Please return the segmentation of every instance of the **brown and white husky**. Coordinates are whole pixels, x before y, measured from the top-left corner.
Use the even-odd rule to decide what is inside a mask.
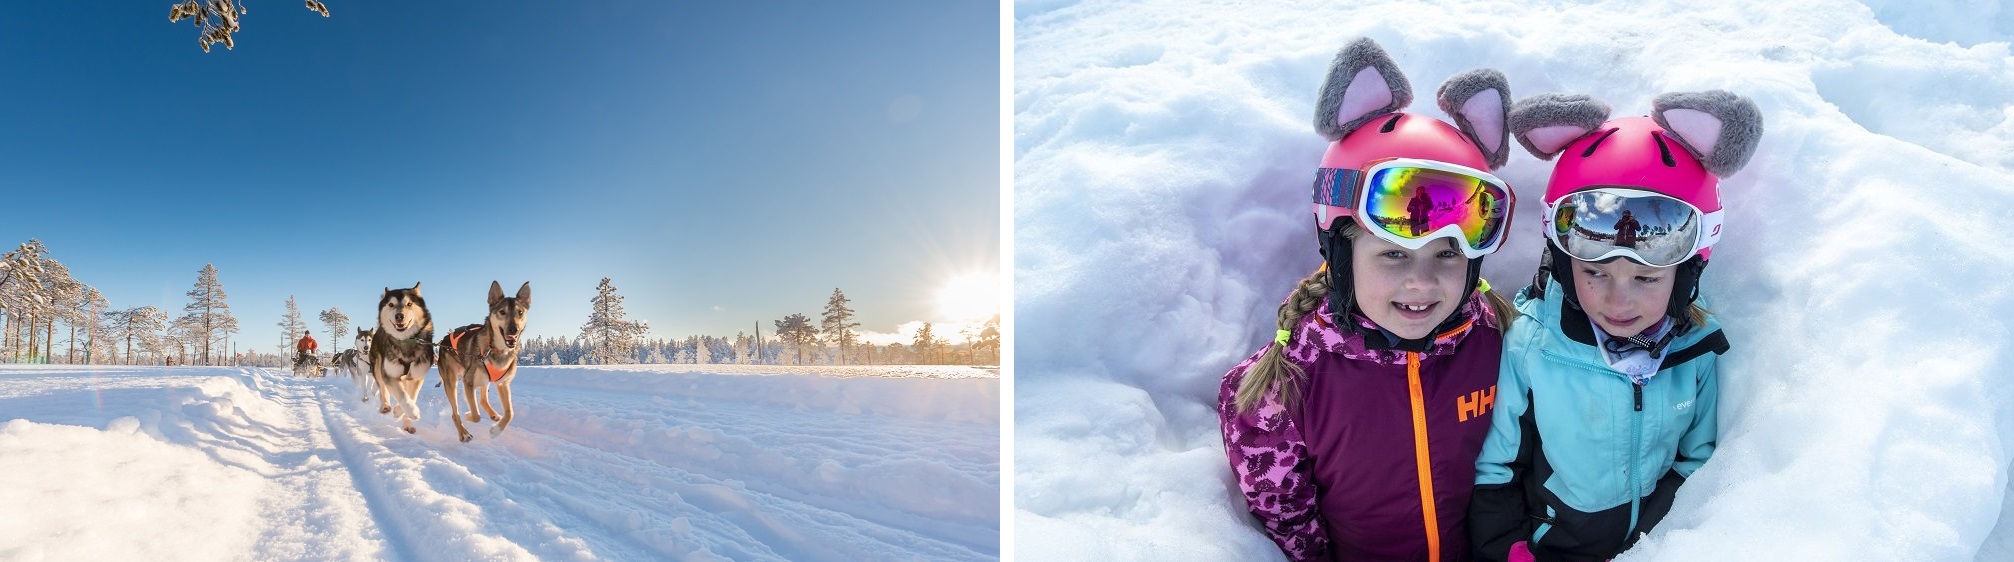
[[[518,339],[524,328],[531,295],[528,282],[522,285],[514,297],[505,297],[499,283],[493,281],[488,294],[488,313],[484,322],[455,329],[440,341],[440,378],[450,406],[449,413],[463,442],[472,440],[456,401],[458,386],[468,403],[466,422],[480,422],[477,412],[478,404],[491,420],[498,422],[489,430],[492,437],[499,435],[513,421],[514,409],[510,385],[514,378],[517,363]],[[489,403],[489,386],[495,384],[503,409],[501,417]]]

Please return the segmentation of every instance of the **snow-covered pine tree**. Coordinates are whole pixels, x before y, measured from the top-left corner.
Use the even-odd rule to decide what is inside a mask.
[[[0,277],[0,312],[6,312],[6,346],[18,361],[24,348],[31,362],[35,362],[42,347],[38,338],[44,322],[52,323],[59,308],[59,289],[68,275],[59,262],[46,258],[47,250],[38,239],[31,239],[15,250],[0,256],[0,264],[5,264],[4,277]]]
[[[61,318],[69,329],[67,341],[69,349],[66,353],[66,363],[74,364],[78,362],[77,347],[77,336],[78,328],[87,326],[91,319],[88,300],[94,291],[89,286],[77,281],[73,287],[66,293]]]
[[[153,306],[143,306],[119,311],[118,329],[126,344],[126,355],[125,364],[139,364],[139,358],[144,351],[155,348],[161,332],[165,329],[168,318],[166,314]],[[135,348],[135,343],[139,344],[139,348]]]
[[[279,353],[290,356],[295,351],[294,347],[307,330],[293,295],[290,295],[286,303],[286,308],[282,320],[276,325],[284,330]]]
[[[223,44],[228,50],[234,47],[233,35],[240,30],[240,19],[246,12],[243,0],[189,0],[171,5],[171,22],[178,22],[184,19],[191,19],[193,24],[201,30],[199,34],[199,45],[205,53],[209,53],[213,44]],[[331,15],[324,3],[318,0],[306,0],[305,5],[309,11],[318,13],[325,18]]]
[[[189,319],[187,340],[194,345],[208,363],[211,341],[220,334],[227,334],[236,330],[236,319],[230,314],[226,295],[217,276],[217,271],[213,264],[207,264],[200,272],[195,286],[187,294],[192,300],[184,309],[184,317]]]
[[[839,363],[843,364],[847,362],[848,353],[857,339],[857,334],[854,330],[862,325],[852,320],[855,312],[846,305],[851,301],[836,287],[825,308],[821,326],[822,332],[827,341],[839,348]]]
[[[99,337],[105,330],[105,316],[110,303],[94,288],[86,287],[82,314],[86,317],[80,320],[87,323],[84,359],[86,364],[94,364],[106,356],[98,351],[104,348],[105,341]]]
[[[329,342],[331,354],[340,350],[341,336],[347,331],[349,319],[338,307],[334,307],[319,313],[319,318],[329,329],[331,335]]]
[[[40,356],[44,362],[53,362],[53,346],[55,323],[59,320],[70,322],[74,316],[85,285],[71,277],[66,266],[50,257],[45,250],[41,257],[44,274],[42,278],[44,285],[41,292],[48,298],[41,324],[43,349]]]
[[[817,341],[818,329],[810,324],[807,317],[799,313],[790,315],[781,320],[775,321],[775,332],[779,340],[792,348],[795,352],[796,364],[803,364],[803,347]]]
[[[747,352],[746,348],[749,344],[746,332],[738,332],[736,338],[733,340],[731,354],[728,360],[736,364],[743,364],[747,363]]]
[[[175,355],[177,365],[187,365],[189,353],[198,332],[201,328],[200,319],[193,315],[185,314],[168,322],[159,337],[152,339],[153,348],[151,350],[158,359],[165,359],[170,351]]]
[[[590,348],[587,360],[595,364],[608,364],[634,362],[630,352],[643,334],[647,332],[647,323],[640,321],[627,321],[621,304],[623,297],[616,293],[616,288],[608,277],[603,277],[597,288],[597,295],[591,298],[591,316],[582,327],[582,336]]]

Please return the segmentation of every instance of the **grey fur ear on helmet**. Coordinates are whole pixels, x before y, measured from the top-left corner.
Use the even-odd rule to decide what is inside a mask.
[[[1756,150],[1763,130],[1763,122],[1759,109],[1752,100],[1723,90],[1712,90],[1701,92],[1665,93],[1654,98],[1652,116],[1655,122],[1669,132],[1690,152],[1699,159],[1708,172],[1720,177],[1729,176],[1745,166]]]
[[[1359,38],[1349,43],[1337,53],[1330,66],[1327,76],[1318,96],[1314,124],[1317,132],[1332,141],[1339,140],[1365,123],[1379,116],[1393,113],[1411,103],[1412,95],[1409,84],[1388,54],[1370,38]]]
[[[1509,128],[1522,146],[1529,152],[1542,160],[1549,160],[1574,141],[1591,132],[1598,130],[1608,119],[1610,106],[1589,96],[1548,93],[1521,100],[1511,107],[1508,118]]]
[[[1500,71],[1485,68],[1471,70],[1457,75],[1442,84],[1437,93],[1437,101],[1440,108],[1452,118],[1460,131],[1481,150],[1490,169],[1494,170],[1506,165],[1509,151],[1507,122],[1510,93],[1507,79]]]

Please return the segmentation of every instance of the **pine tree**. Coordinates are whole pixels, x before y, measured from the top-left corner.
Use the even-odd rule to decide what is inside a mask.
[[[200,29],[199,44],[205,53],[210,52],[212,44],[223,44],[227,50],[234,48],[233,34],[240,32],[240,19],[246,12],[243,0],[188,0],[171,6],[170,22],[178,22],[184,19],[191,19],[193,24]],[[306,0],[305,5],[309,11],[318,13],[325,18],[331,15],[324,3],[318,0]]]
[[[22,350],[22,329],[26,332],[26,349],[30,362],[44,362],[52,349],[55,320],[67,314],[66,303],[74,299],[83,286],[70,277],[66,267],[48,256],[48,251],[38,239],[31,239],[15,250],[0,256],[0,311],[7,315],[6,335],[17,358]]]
[[[990,353],[989,357],[995,365],[998,365],[1001,342],[1001,335],[999,327],[1000,315],[996,313],[986,321],[979,332],[975,349],[979,351],[985,351]]]
[[[285,356],[294,350],[294,346],[306,331],[306,327],[295,301],[294,296],[290,295],[286,303],[286,310],[282,320],[277,324],[283,331],[283,335],[280,353]]]
[[[164,334],[169,330],[170,318],[167,312],[151,306],[143,306],[135,310],[131,326],[134,335],[138,337],[142,352],[151,351],[156,354],[158,360]],[[129,338],[128,345],[129,359],[137,360],[138,356],[132,347],[133,341]]]
[[[648,332],[647,323],[640,321],[627,321],[621,304],[623,297],[618,294],[609,277],[603,277],[597,288],[597,295],[591,298],[591,316],[582,327],[582,336],[591,348],[587,359],[597,364],[612,364],[618,362],[632,362],[631,351],[644,333]]]
[[[196,341],[202,327],[199,317],[186,314],[167,323],[162,335],[154,340],[155,347],[154,351],[158,356],[165,357],[167,351],[173,350],[177,359],[176,364],[188,365],[188,354],[192,347],[202,349]]]
[[[919,354],[919,364],[930,364],[933,360],[934,353],[945,341],[935,336],[931,323],[925,323],[917,332],[912,347]]]
[[[89,316],[86,336],[85,359],[86,364],[95,364],[101,355],[95,353],[103,344],[99,337],[106,329],[104,318],[108,311],[109,303],[96,288],[87,289],[85,299],[86,306],[85,313]]]
[[[807,317],[800,313],[790,315],[781,320],[775,321],[775,332],[777,336],[784,344],[789,345],[795,350],[796,364],[803,364],[803,358],[802,347],[817,341],[818,328],[812,326]]]
[[[338,351],[342,334],[347,331],[349,319],[337,306],[321,312],[318,317],[330,331],[330,338],[331,352]]]
[[[193,300],[184,309],[184,317],[189,319],[187,343],[193,343],[204,358],[204,363],[208,364],[211,343],[218,334],[226,334],[237,331],[236,319],[230,314],[226,296],[217,277],[217,271],[213,264],[207,264],[200,272],[194,288],[186,294]]]
[[[744,364],[749,363],[749,352],[752,348],[752,341],[747,337],[746,332],[738,332],[733,345],[733,350],[732,361],[737,364]]]
[[[846,305],[851,301],[836,287],[825,308],[821,328],[827,340],[839,348],[841,363],[845,363],[848,352],[857,338],[857,333],[853,331],[862,324],[852,321],[855,312]]]

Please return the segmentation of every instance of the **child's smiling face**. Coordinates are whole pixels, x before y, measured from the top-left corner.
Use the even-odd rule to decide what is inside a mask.
[[[1613,336],[1626,337],[1640,334],[1666,316],[1672,290],[1675,267],[1652,267],[1626,259],[1617,259],[1604,263],[1572,261],[1572,277],[1581,307],[1602,330]]]
[[[1353,238],[1352,268],[1356,304],[1369,319],[1401,338],[1410,339],[1423,338],[1461,306],[1461,293],[1466,281],[1468,261],[1455,247],[1451,239],[1436,240],[1417,250],[1410,250],[1367,234]]]

